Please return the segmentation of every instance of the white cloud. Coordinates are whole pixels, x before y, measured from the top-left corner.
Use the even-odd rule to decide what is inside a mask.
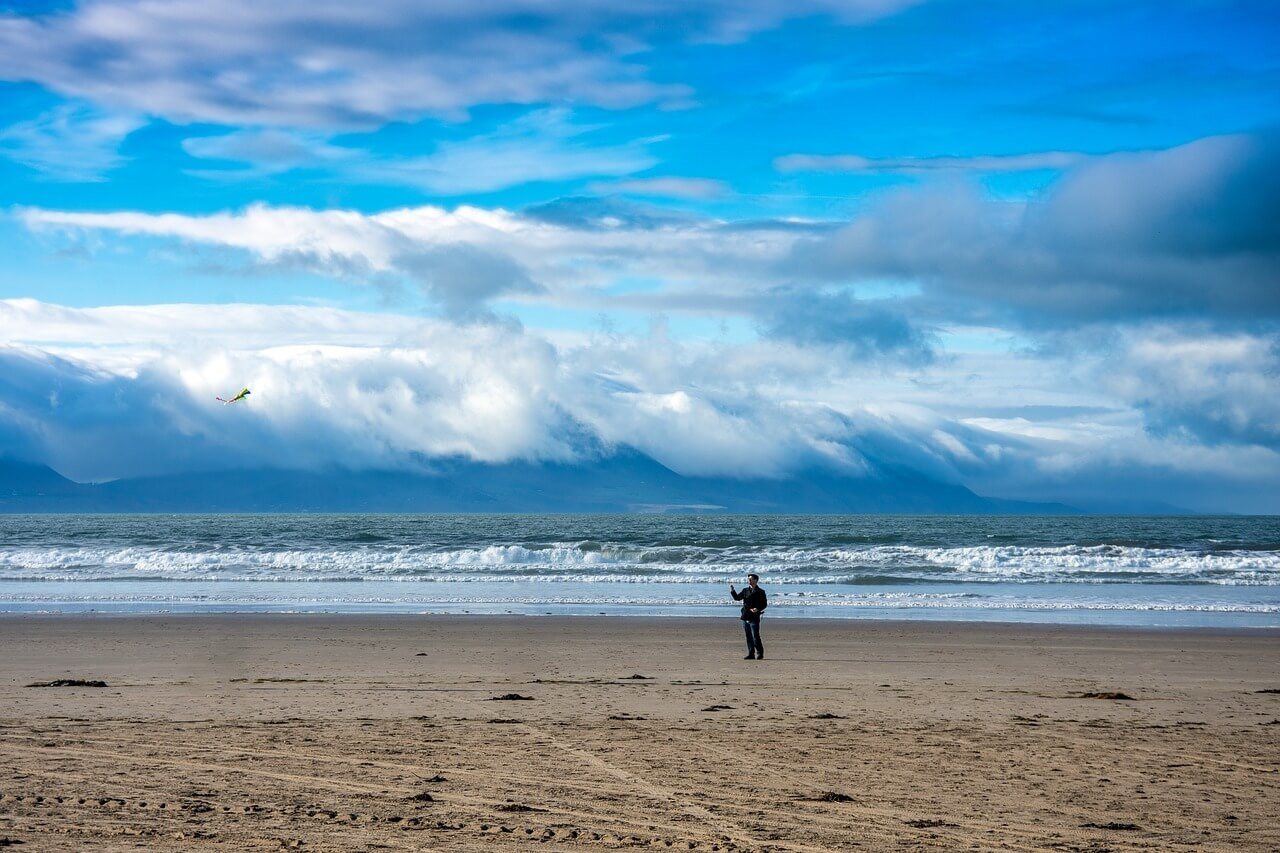
[[[651,82],[639,61],[650,46],[666,38],[735,41],[794,17],[825,14],[847,24],[891,14],[914,0],[822,0],[689,3],[659,0],[639,4],[615,0],[551,3],[511,0],[417,2],[413,0],[368,0],[354,5],[346,0],[224,0],[213,5],[203,0],[82,0],[71,8],[34,16],[0,15],[0,79],[32,81],[66,95],[179,122],[204,121],[235,125],[311,127],[366,126],[428,114],[455,116],[478,104],[586,103],[614,107],[689,97],[686,86]]]
[[[431,326],[433,321],[396,314],[360,312],[326,307],[246,304],[171,304],[115,306],[76,308],[27,299],[0,299],[0,340],[66,351],[78,347],[122,347],[128,351],[144,347],[179,347],[187,345],[232,349],[314,344],[351,346],[393,344]]]
[[[418,186],[437,194],[449,195],[489,191],[536,181],[556,181],[587,177],[625,175],[650,167],[656,163],[643,140],[619,145],[588,144],[579,138],[593,128],[572,125],[565,110],[551,109],[536,112],[490,133],[455,142],[441,142],[433,153],[419,157],[395,159],[370,159],[353,173],[359,178],[395,184]]]
[[[596,128],[573,124],[566,109],[546,109],[532,112],[489,133],[439,143],[435,151],[425,155],[393,157],[331,143],[328,136],[314,132],[265,129],[239,131],[214,137],[194,137],[183,142],[184,149],[196,158],[231,161],[245,164],[239,168],[199,170],[196,174],[215,179],[251,177],[300,169],[318,170],[339,181],[418,187],[440,196],[484,192],[539,181],[557,181],[585,177],[624,175],[650,167],[655,163],[645,140],[613,145],[588,144],[582,137]]]
[[[616,193],[654,197],[693,199],[713,199],[732,194],[730,189],[724,182],[703,178],[673,177],[654,177],[606,182],[597,182],[588,187],[589,191],[600,193]]]
[[[775,168],[782,172],[895,172],[906,173],[948,171],[1009,172],[1046,169],[1061,170],[1075,166],[1089,159],[1090,155],[1067,151],[1048,151],[1007,155],[870,158],[854,155],[829,155],[793,154],[780,157],[774,161]]]
[[[191,137],[183,141],[182,147],[192,157],[246,164],[233,169],[206,170],[199,173],[212,178],[248,177],[286,172],[294,169],[336,167],[360,157],[364,152],[329,144],[325,136],[312,132],[269,129],[250,129],[214,136]]]
[[[14,124],[0,131],[0,154],[36,170],[52,179],[73,182],[91,182],[103,180],[103,174],[125,162],[118,150],[123,140],[145,123],[136,116],[103,111],[81,104],[64,104],[30,120]]]
[[[298,264],[342,277],[392,273],[429,283],[453,268],[460,252],[485,270],[470,286],[466,277],[449,276],[448,292],[436,294],[451,304],[480,303],[495,296],[548,289],[572,299],[593,298],[577,290],[610,286],[619,275],[658,276],[671,283],[723,284],[768,281],[774,266],[809,229],[799,223],[763,222],[744,227],[716,220],[672,217],[651,220],[633,209],[547,208],[520,212],[463,205],[450,210],[433,206],[394,209],[375,214],[254,205],[241,212],[201,216],[131,212],[83,213],[27,208],[18,214],[30,228],[92,231],[175,239],[192,244],[242,250],[262,264]],[[493,279],[499,269],[509,270],[506,284]]]
[[[1280,335],[1197,333],[1171,327],[1148,330],[1140,336],[1130,333],[1122,350],[1111,361],[1105,379],[1114,391],[1145,412],[1149,428],[1156,433],[1180,435],[1208,445],[1249,444],[1280,450]]]

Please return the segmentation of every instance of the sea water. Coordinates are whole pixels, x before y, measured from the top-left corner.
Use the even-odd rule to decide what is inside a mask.
[[[756,572],[770,595],[770,617],[905,618],[1150,625],[1280,626],[1280,517],[1089,517],[622,515],[285,515],[60,515],[0,516],[0,612],[372,612],[518,614],[736,615],[727,587]]]

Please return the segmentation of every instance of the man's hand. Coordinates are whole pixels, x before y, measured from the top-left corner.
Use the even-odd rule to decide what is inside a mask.
[[[759,612],[758,608],[749,608],[749,612],[754,614]]]

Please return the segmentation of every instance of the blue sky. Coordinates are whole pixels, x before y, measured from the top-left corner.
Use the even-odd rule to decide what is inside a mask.
[[[1280,511],[1280,331],[1280,180],[1280,9],[1268,2],[924,2],[873,0],[725,3],[494,0],[488,3],[86,0],[0,4],[0,252],[1,448],[87,480],[239,464],[422,466],[435,457],[574,459],[630,444],[683,472],[783,477],[819,464],[857,473],[905,463],[987,494],[1103,505],[1162,501],[1203,510]],[[256,382],[255,407],[231,424],[208,406],[213,393]]]

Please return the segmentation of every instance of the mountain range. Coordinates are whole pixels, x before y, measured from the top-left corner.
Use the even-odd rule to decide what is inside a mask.
[[[961,485],[942,482],[910,470],[886,469],[863,478],[826,470],[810,470],[786,479],[746,479],[682,476],[640,452],[624,451],[600,459],[572,464],[520,462],[489,464],[460,460],[436,461],[430,472],[255,469],[120,479],[101,483],[77,483],[43,465],[0,459],[0,513],[85,512],[604,512],[867,513],[948,514],[1065,514],[1079,511],[1061,504],[1024,502],[982,497]]]

